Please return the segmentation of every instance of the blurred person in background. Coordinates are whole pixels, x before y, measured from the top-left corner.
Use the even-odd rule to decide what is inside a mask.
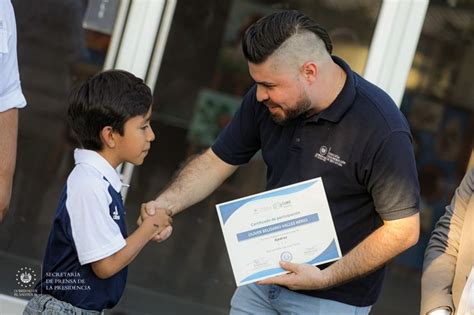
[[[16,23],[13,8],[10,0],[0,0],[0,222],[2,222],[8,208],[11,196],[13,176],[15,168],[18,128],[18,108],[26,107],[26,101],[21,90],[18,67],[17,56],[17,44]]]
[[[421,315],[447,315],[454,314],[463,315],[474,314],[474,207],[474,167],[470,167],[460,185],[457,189],[450,205],[446,206],[446,212],[439,220],[433,232],[425,253],[422,280]]]

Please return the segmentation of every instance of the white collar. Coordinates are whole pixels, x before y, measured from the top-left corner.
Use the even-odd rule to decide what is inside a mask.
[[[94,151],[85,149],[75,149],[74,154],[75,164],[86,164],[91,166],[107,179],[114,189],[115,191],[120,192],[123,185],[119,175],[117,171],[109,164],[110,163],[98,153]]]

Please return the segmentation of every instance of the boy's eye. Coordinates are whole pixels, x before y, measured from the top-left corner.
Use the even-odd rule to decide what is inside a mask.
[[[144,130],[147,129],[149,126],[149,124],[145,125],[140,128]]]

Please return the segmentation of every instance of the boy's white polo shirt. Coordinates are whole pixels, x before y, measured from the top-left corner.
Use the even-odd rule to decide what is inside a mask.
[[[12,5],[10,0],[0,0],[0,112],[6,111],[12,108],[21,108],[26,106],[26,101],[23,95],[21,88],[18,68],[17,53],[17,38],[15,17]]]
[[[101,155],[94,151],[82,149],[75,149],[74,156],[76,165],[67,180],[66,208],[70,219],[71,229],[79,261],[81,265],[87,264],[111,256],[125,246],[126,242],[122,235],[119,227],[110,214],[109,205],[113,202],[108,190],[110,184],[116,192],[120,192],[122,185],[119,175],[116,171]]]

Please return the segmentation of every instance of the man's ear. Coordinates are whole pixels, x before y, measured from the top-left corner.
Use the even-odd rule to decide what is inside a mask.
[[[310,82],[314,82],[318,73],[318,65],[313,61],[306,61],[302,66],[301,70],[304,77],[304,78]]]
[[[114,148],[116,145],[116,141],[115,143],[116,138],[116,134],[111,126],[106,126],[101,130],[100,135],[103,145],[109,148]]]

